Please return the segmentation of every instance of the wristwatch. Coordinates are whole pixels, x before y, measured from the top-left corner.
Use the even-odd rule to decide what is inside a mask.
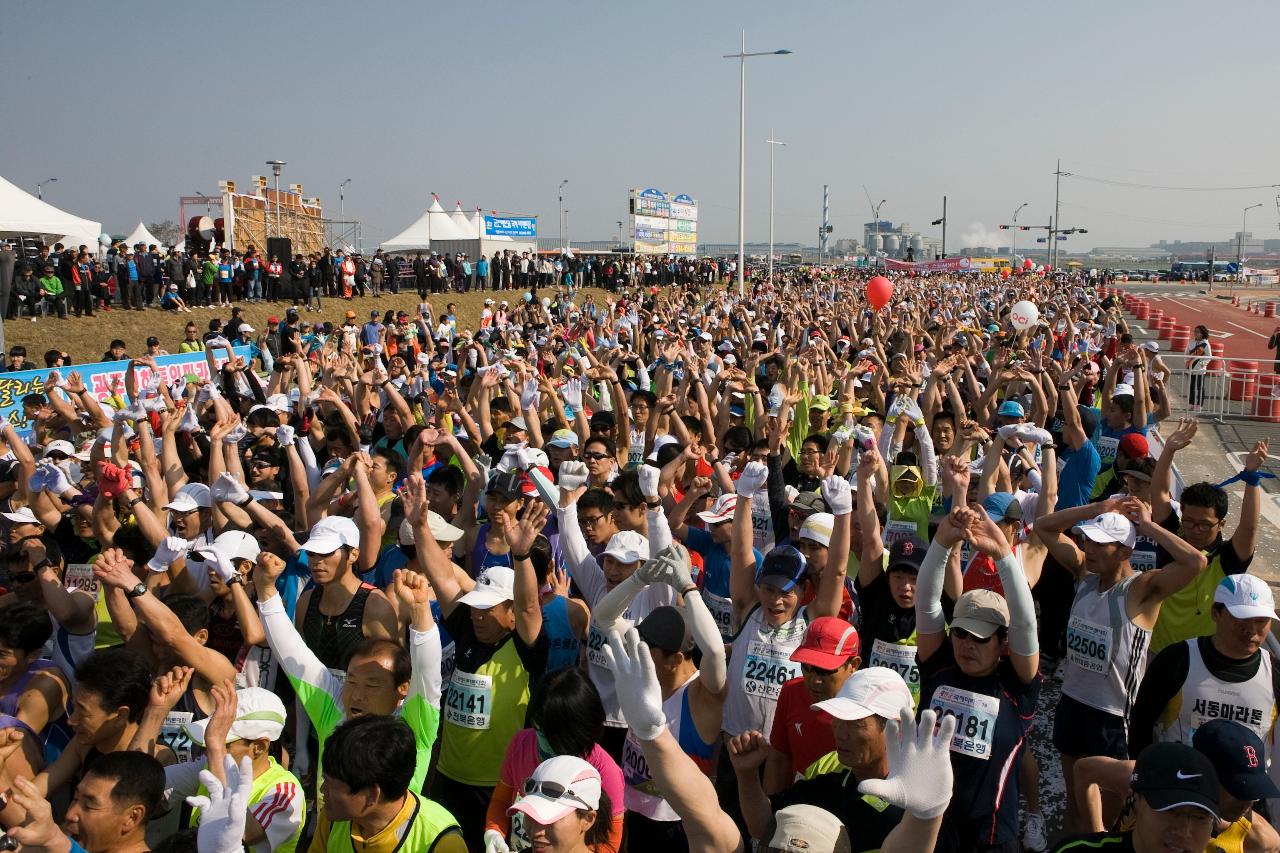
[[[140,582],[131,589],[125,591],[126,597],[130,599],[136,599],[147,593],[149,590],[145,583]]]

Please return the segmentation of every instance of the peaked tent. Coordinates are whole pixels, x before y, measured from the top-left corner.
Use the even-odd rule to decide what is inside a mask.
[[[84,244],[96,248],[101,230],[101,223],[81,218],[65,212],[28,193],[0,176],[0,236],[22,236],[35,235],[73,245]]]
[[[469,220],[466,214],[461,207],[460,202],[456,202],[456,206],[454,211],[450,215],[451,220],[466,239],[479,239],[479,231],[475,224]]]
[[[398,252],[430,249],[432,241],[467,239],[467,233],[461,230],[440,205],[438,197],[433,194],[431,206],[420,217],[400,233],[380,245],[385,252]]]
[[[152,234],[146,227],[143,222],[139,221],[138,225],[133,230],[123,241],[127,246],[132,247],[140,243],[150,247],[150,245],[163,246],[162,242]]]

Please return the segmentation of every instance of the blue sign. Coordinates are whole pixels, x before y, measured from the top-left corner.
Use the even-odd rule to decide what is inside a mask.
[[[484,218],[484,232],[486,236],[497,237],[509,237],[536,238],[537,217],[500,217],[487,214]]]
[[[686,194],[678,194],[673,199],[674,203],[695,204],[694,200]]]
[[[25,440],[31,432],[31,425],[26,421],[21,401],[26,394],[45,393],[44,383],[52,371],[48,368],[0,374],[0,416],[9,421]],[[100,401],[105,401],[115,394],[124,395],[124,374],[129,362],[125,360],[91,363],[60,368],[64,378],[74,372],[78,373],[90,394]],[[195,374],[203,381],[212,380],[205,352],[194,352],[157,357],[156,362],[162,383],[172,384],[187,374]],[[139,388],[146,385],[152,373],[149,367],[136,368]],[[218,368],[227,361],[224,349],[219,349],[214,357]],[[248,360],[249,346],[235,347],[235,354]]]
[[[665,201],[668,199],[667,194],[657,189],[649,188],[644,190],[639,194],[641,198],[648,198],[657,199]]]

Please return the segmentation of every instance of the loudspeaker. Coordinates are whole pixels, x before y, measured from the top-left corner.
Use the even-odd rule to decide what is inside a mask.
[[[272,257],[276,258],[283,264],[292,259],[293,255],[291,245],[291,240],[288,238],[270,237],[267,239],[266,260],[269,262]]]

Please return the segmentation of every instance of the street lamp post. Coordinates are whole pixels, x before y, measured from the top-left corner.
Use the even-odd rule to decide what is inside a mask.
[[[774,154],[778,146],[785,146],[786,142],[781,142],[773,138],[774,134],[772,128],[770,137],[767,141],[770,147],[770,180],[769,203],[769,252],[767,268],[768,269],[767,278],[770,288],[773,282],[774,250]]]
[[[353,181],[351,178],[347,178],[339,184],[340,204],[339,222],[345,222],[344,205],[344,187]]]
[[[941,255],[941,259],[946,260],[946,252],[945,248],[947,216],[947,198],[945,194],[943,197],[942,212],[941,218],[932,221],[931,225],[942,225],[942,230]]]
[[[42,189],[43,185],[56,182],[59,180],[55,177],[51,177],[40,182],[36,185],[37,191],[38,199],[43,200]]]
[[[873,236],[879,238],[879,231],[880,211],[882,206],[888,200],[882,199],[879,203],[872,206],[873,218]],[[879,250],[877,247],[876,252],[876,264],[873,266],[878,266],[879,262]]]
[[[561,181],[558,189],[559,207],[559,232],[558,236],[562,252],[565,247],[565,242],[564,238],[565,230],[565,218],[563,188],[569,182],[567,178]]]
[[[620,220],[616,222],[618,229],[618,243],[617,243],[619,252],[621,252],[623,245],[623,221]]]
[[[1244,208],[1242,215],[1242,226],[1241,231],[1238,237],[1237,256],[1237,280],[1243,281],[1243,243],[1245,231],[1247,227],[1247,214],[1249,210],[1263,206],[1262,202]],[[1212,269],[1210,273],[1212,277]]]
[[[1016,250],[1017,218],[1021,210],[1026,207],[1030,203],[1021,203],[1015,210],[1012,217],[1012,221],[1013,225],[1011,241],[1011,253],[1010,263],[1012,267],[1017,265]]]
[[[740,297],[745,294],[744,275],[745,259],[744,242],[745,220],[745,59],[750,57],[776,55],[790,55],[792,51],[785,49],[747,53],[745,42],[745,29],[741,35],[741,48],[738,54],[725,55],[721,58],[738,58],[740,62],[740,102],[739,169],[738,235],[737,278],[738,292]]]
[[[275,195],[274,204],[275,208],[276,232],[275,236],[278,238],[282,235],[280,213],[280,179],[282,168],[286,164],[285,161],[275,160],[266,161],[266,165],[271,166],[275,182]]]

